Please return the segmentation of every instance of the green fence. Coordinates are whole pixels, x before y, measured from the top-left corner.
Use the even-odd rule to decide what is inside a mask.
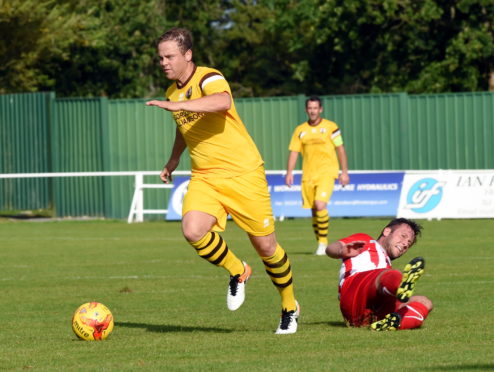
[[[53,93],[38,93],[31,94],[0,95],[0,173],[38,173],[51,172],[51,135],[50,131],[51,123],[51,104],[55,97]],[[0,210],[27,209],[44,209],[52,207],[52,181],[48,179],[11,179],[7,180],[0,180]]]
[[[145,105],[145,100],[72,99],[58,98],[52,93],[0,95],[0,173],[80,172],[85,171],[141,171],[160,170],[167,160],[174,140],[175,127],[169,112]],[[494,169],[494,93],[478,93],[423,95],[398,94],[331,96],[323,97],[324,116],[338,123],[342,130],[351,170],[462,169]],[[98,216],[123,219],[128,213],[133,191],[133,179],[129,177],[88,177],[86,178],[0,180],[0,210],[52,209],[57,216]],[[286,168],[287,148],[293,129],[305,119],[304,96],[236,99],[236,107],[265,159],[267,169],[282,169]],[[166,204],[167,190],[147,190],[145,208],[163,208]],[[185,153],[178,170],[188,170],[191,164]],[[146,182],[159,182],[156,177],[147,177]]]

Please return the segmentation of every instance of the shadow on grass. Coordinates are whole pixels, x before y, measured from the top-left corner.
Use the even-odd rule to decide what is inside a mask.
[[[225,333],[230,333],[233,331],[229,329],[210,327],[194,327],[178,325],[160,325],[143,323],[125,322],[115,322],[115,326],[121,327],[134,328],[141,328],[145,329],[150,332],[163,333],[167,333],[176,332],[180,333],[187,332],[202,332]]]
[[[432,366],[424,368],[424,370],[433,371],[453,371],[457,370],[462,371],[475,371],[479,370],[483,371],[494,370],[494,364],[492,363],[490,364],[470,364],[456,365],[436,366]]]
[[[302,255],[311,256],[315,256],[313,251],[290,251],[289,254],[292,255]]]
[[[347,328],[347,326],[345,322],[341,321],[331,321],[327,322],[305,322],[302,324],[315,325],[323,325],[331,327]]]

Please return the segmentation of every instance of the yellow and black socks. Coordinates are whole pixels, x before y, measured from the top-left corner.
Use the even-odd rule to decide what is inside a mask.
[[[324,209],[319,211],[315,211],[316,215],[312,217],[313,227],[316,238],[319,243],[328,244],[329,215],[327,209]]]
[[[296,310],[296,305],[292,280],[292,274],[290,262],[283,248],[279,245],[277,245],[274,255],[267,257],[261,257],[267,273],[278,290],[281,296],[282,308],[288,311]]]
[[[234,253],[230,251],[226,243],[218,233],[214,232],[207,232],[198,242],[189,242],[195,249],[199,256],[205,259],[214,265],[225,268],[230,274],[232,276],[239,274],[243,274],[244,268],[242,261],[236,257]]]

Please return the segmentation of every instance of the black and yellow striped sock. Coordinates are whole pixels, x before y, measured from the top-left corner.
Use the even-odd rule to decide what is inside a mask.
[[[318,231],[318,242],[321,243],[327,244],[328,242],[329,217],[329,215],[327,209],[322,209],[324,210],[316,211],[317,229]]]
[[[236,257],[234,253],[229,249],[226,243],[218,233],[214,232],[207,232],[198,242],[189,242],[196,250],[199,256],[205,259],[214,265],[225,268],[229,272],[231,276],[235,276],[235,275],[244,273],[244,267],[242,261]]]
[[[296,305],[292,280],[292,274],[290,262],[283,248],[278,243],[274,255],[269,257],[261,257],[265,267],[266,271],[281,295],[282,309],[289,311],[296,310]]]

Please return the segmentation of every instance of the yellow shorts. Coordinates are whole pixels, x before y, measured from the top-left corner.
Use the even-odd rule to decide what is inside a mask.
[[[302,191],[303,208],[314,208],[314,204],[316,200],[325,202],[327,204],[329,201],[333,191],[335,182],[335,178],[331,177],[326,177],[318,179],[317,181],[308,180],[310,181],[302,181],[301,189]]]
[[[214,178],[192,177],[188,186],[188,190],[184,197],[182,211],[182,216],[191,211],[201,211],[216,217],[215,231],[224,231],[226,226],[226,219],[229,214],[237,225],[249,234],[256,236],[265,236],[274,232],[274,220],[268,187],[263,165],[257,169],[244,175],[231,178]]]

